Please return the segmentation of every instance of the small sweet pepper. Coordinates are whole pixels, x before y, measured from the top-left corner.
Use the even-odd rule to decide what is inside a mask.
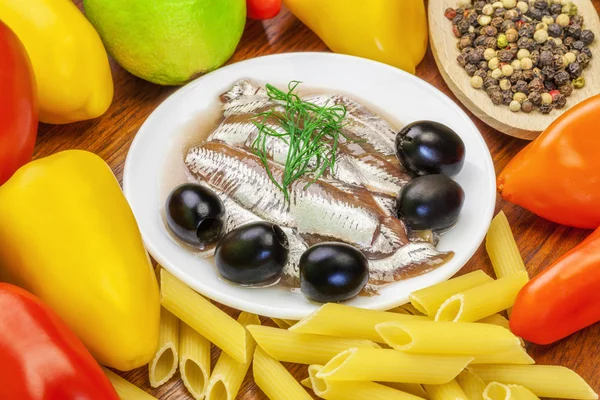
[[[158,285],[133,214],[109,166],[99,157],[86,151],[70,150],[31,162],[18,170],[9,181],[0,187],[0,279],[21,286],[39,297],[67,323],[101,364],[121,370],[130,370],[147,363],[153,356],[158,340],[160,306]]]
[[[0,398],[15,400],[119,400],[118,395],[99,365],[77,337],[52,309],[48,307],[38,298],[18,287],[0,282]]]
[[[582,228],[596,228],[600,226],[600,157],[598,151],[600,147],[600,95],[596,95],[574,106],[559,117],[536,139],[521,151],[506,167],[497,178],[497,188],[504,199],[519,205],[548,220],[565,225]]]
[[[292,13],[319,36],[332,51],[371,59],[392,65],[414,74],[416,67],[424,57],[428,42],[428,32],[425,6],[423,0],[283,0]]]
[[[0,20],[4,21],[17,35],[23,43],[30,57],[36,76],[40,110],[39,120],[46,123],[60,124],[95,118],[103,114],[110,105],[113,95],[113,83],[107,55],[99,36],[92,26],[71,0],[1,0],[0,5]]]
[[[598,229],[576,247],[562,256],[553,264],[529,282],[518,295],[511,315],[510,326],[513,333],[529,341],[539,344],[550,344],[593,324],[600,321],[600,229]]]

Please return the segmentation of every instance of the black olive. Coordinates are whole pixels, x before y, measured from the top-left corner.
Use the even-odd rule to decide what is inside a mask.
[[[171,192],[166,202],[165,210],[168,227],[179,239],[192,246],[203,248],[209,244],[216,243],[222,235],[224,227],[225,208],[218,196],[212,190],[197,184],[188,183],[180,185]]]
[[[273,281],[279,277],[288,260],[289,252],[289,246],[287,236],[279,226],[266,222],[256,222],[241,226],[229,232],[218,242],[215,253],[215,262],[219,272],[224,279],[243,285],[253,285]]]
[[[306,297],[317,302],[339,302],[355,297],[364,287],[368,280],[368,262],[365,256],[357,249],[347,244],[333,242],[318,244],[310,248],[302,255],[299,263],[301,290]]]
[[[432,121],[417,121],[406,126],[396,135],[396,149],[399,160],[408,171],[417,176],[432,174],[441,174],[453,176],[459,173],[463,166],[465,157],[465,145],[461,138],[451,129],[443,124]]]
[[[460,185],[445,175],[426,175],[412,180],[401,189],[397,199],[398,217],[404,221],[411,229],[420,230],[424,229],[441,230],[451,227],[456,223],[463,205],[465,197],[464,191]]]

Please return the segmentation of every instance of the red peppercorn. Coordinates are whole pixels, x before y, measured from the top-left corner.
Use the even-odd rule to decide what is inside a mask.
[[[447,19],[452,20],[453,20],[456,15],[456,10],[452,8],[447,8],[444,14]]]
[[[521,20],[519,20],[515,23],[515,27],[518,31],[525,23],[525,21]]]
[[[453,25],[452,28],[453,34],[458,38],[460,38],[462,35],[459,30],[457,26],[458,25]]]
[[[559,90],[553,90],[548,93],[552,96],[553,102],[556,101],[557,96],[560,96],[561,94]]]

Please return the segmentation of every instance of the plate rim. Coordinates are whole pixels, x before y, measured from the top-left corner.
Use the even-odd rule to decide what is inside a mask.
[[[266,59],[281,59],[313,57],[317,57],[346,60],[353,63],[367,63],[379,68],[385,68],[401,75],[436,93],[442,101],[448,105],[477,132],[477,140],[487,151],[482,155],[484,164],[487,168],[485,172],[488,179],[493,182],[496,180],[496,172],[489,148],[479,130],[471,118],[450,97],[434,86],[422,79],[405,71],[380,62],[350,55],[322,52],[292,52],[261,56],[239,61],[220,68],[215,71],[225,71],[236,68],[246,63],[259,63]],[[218,290],[212,290],[211,286],[199,284],[198,279],[189,275],[181,269],[170,267],[170,261],[156,247],[152,240],[139,228],[145,246],[150,255],[164,268],[187,285],[202,295],[227,306],[240,310],[249,310],[259,315],[290,319],[300,319],[307,315],[305,312],[294,313],[290,311],[288,307],[278,307],[277,304],[268,305],[247,301],[242,296],[238,298]],[[212,73],[208,73],[180,87],[154,108],[137,131],[128,150],[124,165],[122,182],[124,195],[129,201],[133,186],[130,179],[132,167],[131,162],[132,156],[143,143],[140,133],[150,125],[156,117],[157,110],[177,101],[177,94],[183,91],[190,91],[204,80],[210,79]],[[463,252],[465,260],[456,270],[446,271],[441,277],[439,282],[445,281],[460,271],[473,256],[485,238],[487,229],[483,232],[479,232],[480,239],[471,242],[471,246]],[[490,225],[494,212],[497,195],[494,183],[490,188],[490,200],[482,214],[485,219],[485,227]],[[398,298],[395,305],[371,307],[361,307],[380,310],[392,308],[404,303],[408,300],[408,295]]]

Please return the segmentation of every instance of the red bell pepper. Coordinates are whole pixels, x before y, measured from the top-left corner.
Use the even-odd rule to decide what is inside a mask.
[[[600,227],[581,243],[573,249],[562,256],[553,264],[529,282],[520,292],[517,297],[511,314],[510,327],[513,333],[531,342],[539,344],[550,344],[586,327],[600,321]]]
[[[23,289],[4,283],[0,283],[0,398],[14,400],[120,400],[107,377],[79,339],[56,314],[39,299]]]
[[[0,20],[0,185],[7,181],[17,169],[31,160],[36,138],[38,122],[38,109],[35,78],[27,52],[17,36]]]

